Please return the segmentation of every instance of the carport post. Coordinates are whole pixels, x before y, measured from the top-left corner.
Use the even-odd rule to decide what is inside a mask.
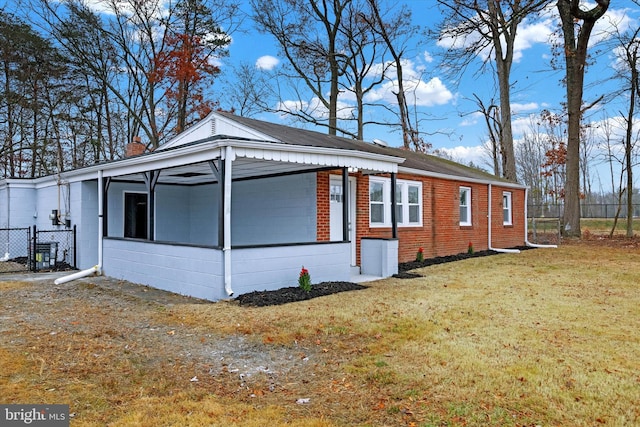
[[[224,194],[223,200],[224,204],[224,226],[223,233],[224,243],[223,247],[224,267],[224,284],[226,293],[230,296],[234,294],[231,285],[232,280],[231,267],[231,208],[232,186],[232,163],[235,156],[233,148],[231,146],[227,146],[225,151],[223,181],[224,185],[222,190]]]

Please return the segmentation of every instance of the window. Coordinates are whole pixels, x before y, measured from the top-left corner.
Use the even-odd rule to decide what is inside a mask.
[[[396,204],[396,219],[398,226],[422,226],[422,183],[413,181],[397,180],[395,192]],[[370,177],[370,225],[373,227],[388,227],[392,226],[391,219],[391,183],[390,178]]]
[[[408,193],[407,202],[407,208],[409,216],[409,223],[421,223],[421,185],[417,185],[407,184],[407,195]]]
[[[397,183],[396,186],[396,191],[395,195],[396,201],[396,220],[398,224],[402,224],[403,222],[403,196],[402,192],[403,188],[402,184]]]
[[[503,225],[512,225],[512,192],[503,192]]]
[[[460,226],[468,226],[472,225],[471,216],[471,188],[467,187],[460,187]]]
[[[331,185],[330,188],[330,201],[333,202],[338,203],[342,203],[343,199],[342,189],[342,185]]]
[[[370,224],[381,225],[386,224],[385,217],[385,203],[384,198],[385,190],[384,192],[385,185],[384,181],[380,181],[371,179],[370,184],[369,196],[370,202]]]
[[[124,237],[147,239],[147,193],[125,193],[124,218]]]

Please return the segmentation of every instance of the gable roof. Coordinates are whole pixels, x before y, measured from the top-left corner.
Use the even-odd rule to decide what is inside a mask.
[[[458,163],[435,156],[394,147],[385,147],[375,144],[348,138],[326,134],[315,131],[287,126],[235,115],[227,112],[216,112],[213,117],[217,115],[228,121],[232,121],[244,128],[251,129],[268,137],[267,140],[274,143],[335,149],[364,151],[375,154],[405,158],[404,162],[399,165],[398,170],[404,172],[451,179],[460,178],[466,180],[497,184],[520,188],[525,187],[476,168],[469,167]]]

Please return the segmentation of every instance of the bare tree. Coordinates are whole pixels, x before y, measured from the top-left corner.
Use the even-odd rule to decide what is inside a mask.
[[[301,119],[326,126],[329,134],[336,135],[338,131],[338,112],[339,78],[345,72],[346,60],[340,44],[340,29],[346,8],[353,0],[251,0],[254,13],[254,18],[259,30],[272,35],[283,53],[292,72],[286,77],[296,80],[301,80],[306,88],[311,91],[328,113],[327,123],[317,119],[317,111],[306,112],[299,109],[279,108],[280,112],[296,115]]]
[[[588,10],[583,10],[580,6],[580,0],[557,0],[557,6],[562,24],[563,44],[565,56],[566,76],[567,106],[568,121],[567,126],[568,133],[567,148],[567,181],[565,189],[565,202],[563,220],[563,235],[569,237],[581,237],[580,222],[580,201],[581,197],[580,186],[580,141],[581,123],[584,110],[583,105],[584,76],[586,65],[588,42],[596,21],[602,17],[609,7],[610,0],[596,0],[596,6]]]
[[[633,154],[638,135],[634,133],[634,122],[636,115],[636,104],[638,99],[640,99],[640,73],[638,68],[640,65],[639,59],[640,49],[640,27],[631,33],[626,35],[616,34],[616,39],[619,44],[618,51],[621,62],[621,66],[616,76],[625,83],[623,89],[626,93],[628,101],[628,106],[626,112],[621,114],[624,119],[625,136],[624,137],[624,152],[626,176],[627,209],[626,234],[627,237],[633,237],[633,167],[634,163],[633,158]]]
[[[491,54],[487,58],[493,57],[495,64],[495,70],[498,82],[500,103],[501,153],[504,157],[502,173],[504,177],[512,181],[517,181],[517,177],[512,133],[510,96],[511,86],[510,74],[513,61],[516,36],[518,27],[525,18],[537,14],[550,0],[512,0],[506,1],[494,0],[476,1],[472,2],[463,0],[438,0],[439,5],[446,13],[444,20],[440,27],[440,39],[449,38],[454,40],[454,44],[444,56],[445,62],[454,69],[462,71],[479,55],[489,50]],[[466,44],[466,40],[471,40],[476,36],[477,41]],[[461,47],[463,52],[461,56],[457,47]]]
[[[350,3],[345,10],[345,16],[340,31],[344,39],[344,51],[346,55],[346,69],[344,75],[344,82],[340,84],[344,91],[353,93],[356,104],[354,115],[356,122],[356,131],[353,135],[356,139],[364,140],[365,114],[365,96],[384,81],[385,74],[391,64],[384,64],[384,56],[385,46],[372,26],[373,17],[377,10],[370,6],[370,2],[376,3],[377,0],[367,0],[367,2],[358,1]],[[378,60],[382,65],[382,69],[376,74],[373,70]]]
[[[398,105],[398,114],[403,137],[403,146],[407,149],[413,148],[419,151],[425,151],[425,142],[420,138],[419,134],[417,121],[412,124],[404,84],[404,80],[403,61],[407,47],[407,41],[416,34],[418,28],[409,24],[411,16],[410,11],[405,6],[396,17],[386,21],[380,8],[378,0],[368,0],[372,13],[372,18],[371,27],[373,31],[380,35],[393,59],[393,64],[395,68],[398,87],[395,93]]]
[[[506,158],[500,153],[501,146],[500,142],[502,133],[501,122],[500,120],[499,107],[492,101],[487,107],[478,95],[474,93],[474,97],[479,108],[479,111],[482,115],[485,121],[487,127],[489,140],[490,155],[493,167],[493,173],[497,176],[501,176],[501,172],[505,165],[500,163]]]
[[[237,114],[244,117],[251,117],[262,111],[270,110],[268,106],[272,96],[271,83],[265,74],[254,65],[243,63],[230,69],[230,74],[223,78],[223,85],[225,93],[225,97],[220,97],[221,101],[221,108],[233,111]]]

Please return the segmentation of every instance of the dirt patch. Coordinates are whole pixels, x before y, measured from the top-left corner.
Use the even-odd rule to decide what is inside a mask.
[[[0,348],[37,352],[43,361],[43,374],[55,365],[57,371],[64,371],[64,375],[53,384],[42,386],[52,390],[64,390],[68,379],[87,376],[100,376],[102,381],[108,377],[111,364],[134,364],[163,377],[170,377],[177,384],[223,382],[226,386],[235,384],[236,390],[249,390],[251,382],[269,383],[271,388],[281,387],[290,372],[296,375],[307,373],[306,367],[313,364],[319,356],[317,350],[300,345],[286,346],[257,342],[244,334],[223,334],[210,327],[186,326],[171,313],[172,307],[180,305],[208,304],[215,310],[216,304],[106,277],[93,277],[54,286],[52,279],[20,282],[22,286],[11,286],[11,282],[0,282],[2,297],[0,304]],[[120,378],[113,381],[128,381]]]

